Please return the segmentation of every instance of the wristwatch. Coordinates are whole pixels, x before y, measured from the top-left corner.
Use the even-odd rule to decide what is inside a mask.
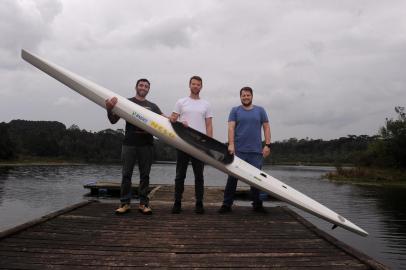
[[[267,146],[269,148],[271,148],[271,143],[267,144],[264,145]]]

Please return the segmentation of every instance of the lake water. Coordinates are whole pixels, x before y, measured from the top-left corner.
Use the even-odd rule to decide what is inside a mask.
[[[306,194],[342,215],[369,232],[369,237],[362,237],[340,228],[332,230],[330,224],[293,207],[290,207],[321,229],[394,269],[406,269],[406,197],[404,188],[360,186],[334,183],[321,179],[321,175],[333,169],[328,167],[283,166],[265,166],[263,170]],[[120,181],[121,175],[121,167],[113,165],[79,165],[73,166],[0,166],[0,231],[4,230],[89,198],[84,196],[89,192],[83,188],[83,184],[99,180]],[[175,166],[168,164],[155,164],[152,169],[151,176],[151,183],[158,184],[172,184],[175,174]],[[226,175],[211,167],[207,166],[205,170],[205,184],[209,186],[225,186]],[[193,173],[189,167],[186,184],[193,184]],[[269,206],[285,203],[265,202]],[[135,169],[133,179],[138,179],[138,173]],[[249,202],[237,202],[247,206]]]

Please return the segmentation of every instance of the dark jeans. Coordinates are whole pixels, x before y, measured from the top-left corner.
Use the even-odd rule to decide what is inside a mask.
[[[232,176],[228,176],[227,183],[225,188],[224,195],[223,205],[232,207],[234,200],[234,196],[236,191],[238,179]],[[261,169],[263,161],[262,154],[254,153],[247,153],[237,152],[235,155],[247,162],[259,169]],[[251,198],[254,207],[261,206],[263,201],[260,199],[260,192],[256,187],[251,187]]]
[[[153,145],[137,146],[132,146],[122,145],[122,152],[121,156],[123,165],[122,170],[121,195],[120,199],[121,203],[130,203],[132,196],[132,175],[136,160],[138,159],[138,165],[140,177],[139,190],[140,203],[143,204],[148,205],[149,201],[148,195],[149,187],[149,176],[153,159]]]
[[[195,178],[195,192],[196,202],[202,202],[203,198],[204,190],[204,176],[203,178],[204,163],[201,161],[181,151],[177,150],[176,178],[175,179],[175,201],[182,201],[182,196],[184,189],[184,183],[189,162],[191,161],[194,174]]]

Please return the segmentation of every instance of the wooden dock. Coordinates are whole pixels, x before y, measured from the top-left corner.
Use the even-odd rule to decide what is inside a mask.
[[[102,203],[94,201],[82,203],[12,229],[0,234],[0,269],[130,269],[137,268],[154,269],[158,268],[191,269],[224,269],[229,268],[250,269],[254,268],[275,269],[388,269],[381,264],[317,229],[311,224],[286,207],[269,207],[266,214],[253,212],[250,207],[236,206],[231,214],[223,215],[217,214],[218,204],[206,203],[206,214],[198,215],[194,213],[194,206],[192,202],[184,203],[182,214],[176,215],[170,213],[171,203],[163,201],[152,201],[154,215],[145,216],[135,210],[121,217],[114,214],[117,203]]]

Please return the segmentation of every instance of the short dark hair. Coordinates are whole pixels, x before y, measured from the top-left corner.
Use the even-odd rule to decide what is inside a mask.
[[[243,87],[240,91],[240,97],[243,91],[247,91],[251,93],[251,95],[253,95],[253,91],[251,87],[245,86],[247,87]]]
[[[192,80],[196,80],[201,82],[202,85],[202,78],[199,76],[195,76],[197,75],[193,76],[192,76],[189,81],[189,85],[190,85]]]
[[[149,86],[151,85],[149,81],[147,79],[143,78],[142,78],[138,80],[136,84],[136,88],[140,82],[146,82],[150,85]]]

